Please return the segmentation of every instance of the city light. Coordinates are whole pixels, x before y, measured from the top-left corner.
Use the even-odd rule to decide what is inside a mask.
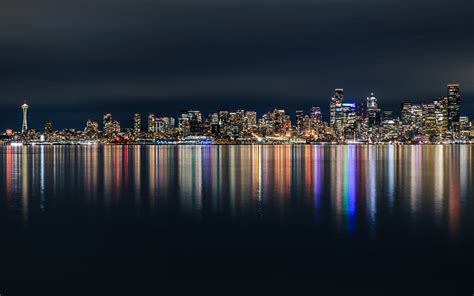
[[[102,130],[97,121],[87,120],[84,130],[64,129],[55,131],[51,121],[46,122],[43,133],[36,129],[29,129],[27,116],[29,107],[25,102],[21,107],[23,114],[21,131],[15,132],[8,128],[0,141],[7,144],[89,144],[93,143],[112,144],[251,144],[407,144],[434,144],[467,143],[473,139],[472,124],[467,116],[461,116],[459,84],[449,83],[446,94],[426,103],[402,102],[400,110],[400,118],[393,111],[380,109],[378,100],[372,92],[368,97],[365,104],[354,102],[344,102],[344,90],[337,87],[329,101],[329,121],[324,121],[320,106],[312,106],[307,113],[303,110],[296,111],[294,124],[285,109],[277,108],[264,114],[258,119],[257,112],[250,110],[240,110],[234,111],[220,110],[204,116],[199,110],[183,110],[179,118],[156,116],[153,112],[146,115],[146,128],[142,127],[142,114],[134,113],[130,128],[122,128],[119,120],[114,120],[111,112],[103,115]]]

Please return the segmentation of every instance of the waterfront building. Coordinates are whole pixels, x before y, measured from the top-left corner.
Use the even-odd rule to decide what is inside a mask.
[[[95,121],[88,119],[86,123],[86,126],[84,130],[84,138],[89,140],[98,139],[99,137],[99,124]]]
[[[342,112],[343,94],[343,89],[338,87],[335,91],[334,96],[331,98],[330,103],[330,126],[333,128],[337,138],[340,138],[342,134],[343,130],[343,116]]]
[[[434,106],[435,104],[435,109],[436,123],[438,131],[438,134],[441,139],[445,139],[448,128],[448,118],[447,101],[447,97],[441,97],[443,98],[438,98],[433,101]]]
[[[135,113],[134,118],[134,122],[133,120],[134,125],[133,129],[133,133],[135,136],[139,136],[141,133],[141,115],[139,113]]]
[[[164,133],[169,133],[175,126],[175,118],[171,117],[158,117],[160,118],[156,118],[155,122],[156,124],[155,129],[157,132]]]
[[[296,117],[295,115],[296,121],[296,125],[295,127],[298,134],[298,135],[302,135],[304,132],[304,116],[305,118],[304,111],[302,110],[297,110],[296,113]]]
[[[464,141],[468,141],[470,140],[471,128],[471,122],[469,121],[469,117],[465,116],[460,116],[460,122],[459,120],[460,126],[460,137],[459,135],[460,140]]]
[[[312,106],[310,110],[310,131],[312,135],[318,138],[323,134],[323,125],[322,127],[323,120],[322,113],[319,106]]]
[[[440,136],[438,132],[438,128],[436,120],[436,111],[434,103],[427,103],[422,105],[422,119],[423,125],[422,123],[423,130],[422,130],[424,142],[436,142],[441,140]]]
[[[377,127],[380,123],[380,113],[381,111],[378,106],[378,102],[376,97],[375,97],[373,93],[372,92],[368,98],[367,96],[367,102],[366,106],[367,110],[367,123],[369,128]]]
[[[448,129],[451,134],[451,136],[454,140],[456,138],[456,134],[460,131],[459,121],[460,117],[460,103],[459,84],[447,84],[447,97],[448,119]]]
[[[396,120],[393,114],[393,111],[383,111],[381,114],[381,118],[382,138],[383,140],[388,142],[390,141],[394,141],[398,139],[398,128]]]
[[[114,122],[113,121],[112,114],[110,113],[108,113],[103,116],[103,127],[104,135],[107,137],[112,137],[115,130]]]
[[[152,113],[150,113],[148,117],[148,132],[151,136],[152,135],[155,133],[155,125],[156,127],[155,120],[155,115]]]

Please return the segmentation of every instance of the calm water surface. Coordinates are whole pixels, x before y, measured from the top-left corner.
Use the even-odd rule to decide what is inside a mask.
[[[52,146],[0,147],[0,228],[3,234],[0,249],[0,294],[3,285],[15,293],[19,283],[40,282],[80,283],[91,294],[108,292],[112,283],[116,289],[124,282],[136,287],[157,288],[157,282],[194,281],[198,283],[230,281],[270,282],[274,288],[279,283],[296,280],[307,283],[324,291],[339,292],[369,291],[414,294],[438,292],[448,295],[472,295],[474,290],[474,230],[473,149],[472,145],[392,146],[303,146]]]

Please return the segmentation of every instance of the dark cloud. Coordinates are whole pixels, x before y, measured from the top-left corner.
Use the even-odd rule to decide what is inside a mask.
[[[32,125],[39,125],[50,117],[60,126],[80,127],[86,117],[100,118],[102,112],[111,110],[126,123],[135,111],[176,114],[181,108],[199,108],[207,111],[216,108],[253,108],[260,112],[279,106],[292,110],[318,104],[325,108],[334,87],[345,87],[347,98],[362,101],[369,92],[375,91],[385,109],[397,109],[400,101],[406,99],[417,101],[428,100],[444,94],[446,82],[461,82],[463,114],[474,116],[474,87],[472,80],[474,73],[474,17],[474,8],[471,0],[358,1],[340,0],[325,1],[285,0],[194,1],[188,0],[150,1],[146,0],[40,1],[4,0],[0,6],[0,106],[8,114],[0,119],[0,128],[20,125],[18,106],[26,97],[30,103]]]

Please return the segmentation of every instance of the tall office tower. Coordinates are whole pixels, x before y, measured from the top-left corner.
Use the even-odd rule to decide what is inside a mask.
[[[448,103],[448,129],[453,133],[458,133],[460,130],[459,122],[460,112],[460,103],[459,84],[448,84],[447,87],[448,95],[447,93]]]
[[[151,113],[150,115],[149,113],[148,120],[148,132],[150,133],[154,133],[155,131],[155,115]]]
[[[331,98],[330,103],[330,123],[331,127],[334,127],[338,118],[340,119],[341,117],[340,112],[340,108],[343,102],[343,89],[337,88],[336,87],[334,96]]]
[[[190,121],[187,115],[186,114],[182,114],[180,118],[178,120],[178,125],[182,135],[184,136],[188,136],[190,133]]]
[[[237,110],[234,114],[233,126],[233,130],[235,135],[239,135],[244,131],[248,130],[248,125],[247,120],[245,116],[245,110]]]
[[[378,126],[380,121],[380,110],[378,107],[377,99],[372,92],[368,98],[367,96],[367,124],[369,128],[372,128]]]
[[[343,103],[341,107],[342,117],[343,115],[342,125],[344,133],[344,139],[356,140],[355,132],[356,130],[357,112],[357,105],[354,103]]]
[[[439,134],[441,138],[445,138],[447,130],[448,122],[447,110],[446,106],[447,98],[445,97],[443,98],[438,98],[433,101],[433,103],[435,106],[436,126],[437,124],[438,134]]]
[[[200,111],[194,110],[189,110],[188,112],[187,110],[188,118],[189,118],[190,130],[191,133],[198,133],[202,132],[202,116]]]
[[[398,131],[395,119],[392,111],[383,111],[381,114],[381,119],[382,131],[384,140],[389,141],[393,141],[397,139],[398,135]]]
[[[401,121],[403,126],[407,126],[407,127],[411,126],[411,121],[412,117],[411,112],[412,114],[412,103],[410,102],[404,102],[402,103],[401,104]]]
[[[426,104],[422,104],[423,132],[423,138],[425,142],[433,142],[440,139],[435,139],[439,136],[436,121],[435,105],[433,103],[430,103]]]
[[[245,111],[245,117],[247,122],[248,130],[251,131],[255,131],[257,127],[257,113],[254,111]]]
[[[22,129],[22,133],[24,133],[28,130],[27,119],[27,111],[29,107],[25,102],[21,107],[23,111],[23,116]]]
[[[285,110],[281,109],[275,109],[271,114],[270,116],[272,120],[273,126],[273,132],[277,135],[281,135],[279,136],[285,135],[288,127],[287,124],[287,117],[285,113]]]
[[[301,110],[297,110],[296,113],[296,130],[299,135],[303,134],[304,130],[304,112]]]
[[[208,115],[209,119],[210,125],[209,129],[211,134],[215,136],[219,136],[220,132],[219,115],[219,113],[218,112],[214,112]]]
[[[322,121],[323,123],[322,114],[319,106],[312,106],[310,110],[310,128],[314,134],[314,135],[318,135],[322,133]]]
[[[214,126],[214,131],[221,137],[227,137],[229,128],[230,114],[231,113],[227,110],[221,110],[217,112],[218,116],[218,127]]]
[[[134,127],[133,132],[135,135],[139,135],[141,131],[141,118],[140,114],[136,113],[134,116]]]
[[[112,114],[108,113],[103,116],[103,126],[104,134],[107,135],[111,135],[114,131],[112,116]]]

